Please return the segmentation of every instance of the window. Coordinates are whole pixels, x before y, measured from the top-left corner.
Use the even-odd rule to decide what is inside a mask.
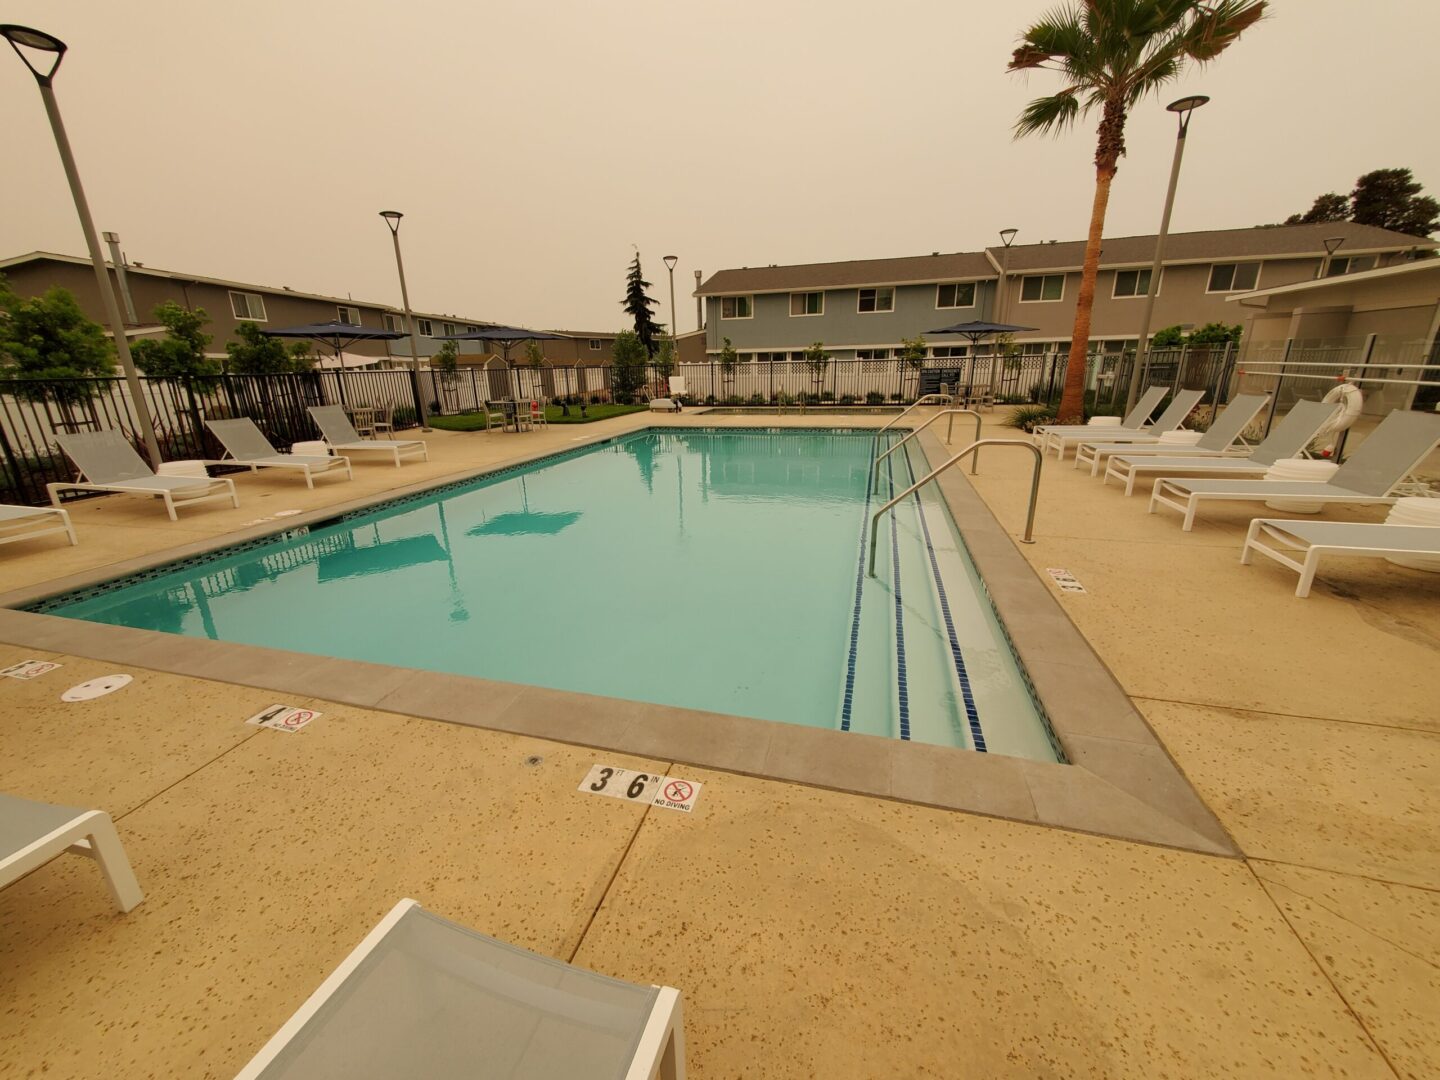
[[[893,287],[859,289],[857,312],[864,313],[890,312],[894,310],[895,291]]]
[[[431,320],[425,319],[416,319],[416,330],[420,336],[433,337],[433,329]]]
[[[891,352],[890,348],[858,348],[856,351],[856,359],[863,360],[886,360],[890,358]]]
[[[1116,272],[1112,298],[1122,298],[1144,296],[1149,293],[1152,270],[1148,269],[1141,270],[1122,270]],[[1156,296],[1160,292],[1157,287]]]
[[[790,293],[790,316],[811,316],[823,314],[824,304],[824,292],[816,292]]]
[[[383,320],[385,329],[390,331],[403,333],[405,329],[403,316],[391,313],[384,313]]]
[[[761,363],[782,363],[786,362],[788,358],[788,354],[783,351],[762,351],[754,354],[754,361]]]
[[[1257,286],[1260,263],[1227,263],[1213,264],[1207,291],[1214,292],[1247,291],[1253,289]]]
[[[721,319],[748,319],[753,317],[752,302],[753,298],[749,296],[735,296],[721,298]]]
[[[267,317],[263,298],[258,294],[230,291],[229,296],[233,314],[236,319],[260,321],[266,321]]]
[[[968,346],[938,346],[932,347],[931,352],[932,357],[937,358],[961,358],[968,355]]]
[[[442,325],[443,336],[450,337],[455,335],[456,331],[456,327],[455,323],[445,322]]]
[[[478,329],[477,326],[473,325],[466,324],[463,328],[464,332],[468,334],[476,333]]]
[[[1020,302],[1049,302],[1062,300],[1063,296],[1065,275],[1027,275],[1022,278]]]
[[[588,348],[592,351],[601,351],[603,347],[603,343],[602,339],[588,339]]]
[[[1331,277],[1373,269],[1376,262],[1376,256],[1353,256],[1349,257],[1332,258],[1326,273],[1326,277]]]
[[[955,283],[937,285],[937,293],[936,308],[959,308],[974,307],[976,288],[975,283]]]
[[[337,307],[338,318],[338,322],[350,325],[362,325],[360,310],[355,307],[341,305]]]

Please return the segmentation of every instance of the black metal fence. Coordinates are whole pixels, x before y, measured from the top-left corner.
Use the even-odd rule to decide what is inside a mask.
[[[267,375],[221,375],[178,379],[140,378],[164,459],[219,459],[224,451],[205,428],[205,419],[249,416],[277,449],[319,436],[306,409],[317,404],[388,409],[396,429],[414,427],[421,398],[430,414],[464,413],[505,398],[583,399],[598,403],[631,396],[618,389],[613,367],[505,367],[493,364],[484,368],[461,368],[451,379],[434,370],[387,369]],[[842,406],[897,407],[946,385],[958,393],[991,392],[998,404],[1056,401],[1063,386],[1067,356],[1053,353],[928,359],[918,365],[899,360],[832,360],[817,366],[798,361],[680,364],[668,373],[649,365],[639,385],[656,394],[668,392],[667,374],[681,377],[689,404],[739,407]],[[123,430],[142,454],[144,447],[124,379],[109,378],[0,381],[0,503],[46,504],[46,484],[74,479],[74,471],[57,445],[56,433],[112,429]],[[1206,390],[1209,402],[1224,401],[1233,375],[1233,350],[1218,347],[1151,351],[1147,383]],[[1090,412],[1120,412],[1134,368],[1134,352],[1093,354],[1086,365]]]

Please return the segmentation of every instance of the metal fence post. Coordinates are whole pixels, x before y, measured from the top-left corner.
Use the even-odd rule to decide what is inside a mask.
[[[1291,353],[1294,342],[1294,338],[1286,338],[1280,368],[1272,395],[1271,404],[1265,427],[1264,436],[1268,437],[1274,421],[1285,376],[1287,363]]]

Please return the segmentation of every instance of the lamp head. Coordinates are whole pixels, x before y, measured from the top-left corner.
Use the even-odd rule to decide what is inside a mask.
[[[673,271],[678,261],[678,256],[672,255],[665,255],[662,260],[666,265],[668,270]]]
[[[1177,100],[1166,106],[1167,110],[1177,114],[1179,119],[1180,136],[1184,136],[1187,130],[1191,115],[1194,110],[1209,102],[1209,97],[1204,95],[1192,95]]]
[[[394,210],[379,211],[380,215],[385,221],[393,234],[397,233],[400,222],[403,216],[402,212]]]
[[[4,37],[42,86],[48,86],[68,47],[59,39],[45,32],[16,24],[2,24],[0,28],[0,37]],[[55,60],[44,72],[34,64],[26,53],[21,51],[21,46],[40,52],[52,54]]]
[[[1018,233],[1018,228],[1007,228],[1001,230],[999,234],[1005,247],[1010,247]]]

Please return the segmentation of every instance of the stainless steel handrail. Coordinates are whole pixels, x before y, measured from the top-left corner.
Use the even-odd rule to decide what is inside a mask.
[[[953,395],[946,395],[937,393],[924,395],[877,431],[877,435],[882,434],[905,417],[908,413],[924,404],[948,404],[953,403]],[[931,400],[933,399],[945,399],[943,400]]]
[[[957,414],[968,414],[975,417],[975,442],[979,442],[983,421],[982,416],[974,410],[963,408],[942,410],[931,417],[877,457],[872,466],[870,481],[872,489],[878,474],[880,463],[906,443],[917,436],[942,416],[950,416],[945,443],[950,444],[953,435],[953,416]],[[978,466],[978,453],[972,461],[972,476]]]
[[[873,515],[870,533],[870,555],[868,572],[870,577],[875,577],[876,547],[880,517],[908,496],[971,453],[977,453],[981,445],[1014,445],[1030,450],[1035,458],[1025,530],[1021,543],[1033,543],[1033,526],[1043,457],[1039,449],[1030,442],[1007,439],[985,439],[977,441],[953,456],[926,476],[889,501]]]

